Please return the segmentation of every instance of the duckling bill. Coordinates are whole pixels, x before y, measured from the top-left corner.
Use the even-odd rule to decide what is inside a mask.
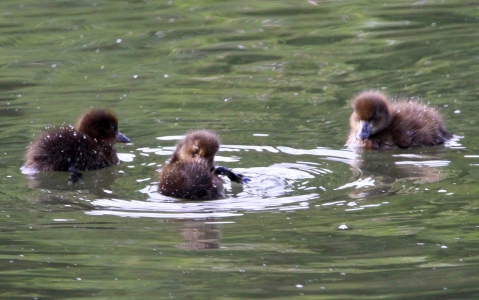
[[[222,179],[217,175],[225,175],[231,180],[238,183],[247,183],[249,179],[226,168],[214,165],[214,157],[219,149],[220,145],[219,139],[216,134],[205,130],[198,130],[190,133],[182,140],[178,144],[169,162],[163,168],[159,177],[159,190],[163,195],[194,200],[209,200],[225,198],[224,188]]]
[[[116,151],[113,147],[116,142],[128,143],[130,140],[118,130],[118,117],[112,112],[105,109],[94,109],[89,111],[80,117],[75,127],[71,126],[54,129],[47,132],[34,142],[30,146],[27,151],[25,167],[37,172],[52,171],[67,171],[71,172],[70,183],[78,181],[82,176],[78,171],[104,168],[119,163]]]
[[[452,134],[446,130],[443,120],[436,110],[432,108],[415,101],[404,101],[391,102],[386,95],[376,91],[365,91],[356,96],[352,101],[353,112],[350,118],[350,124],[351,130],[346,145],[353,148],[376,149],[407,148],[439,145],[452,138]]]

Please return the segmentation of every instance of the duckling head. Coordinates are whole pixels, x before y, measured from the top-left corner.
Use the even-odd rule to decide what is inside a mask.
[[[104,109],[94,109],[89,111],[80,117],[77,123],[76,128],[79,132],[86,134],[92,138],[105,143],[114,144],[116,141],[126,143],[130,142],[130,139],[118,131],[118,119],[116,115],[112,112],[108,110]]]
[[[356,139],[364,140],[388,127],[391,122],[391,112],[386,95],[376,91],[367,91],[363,92],[353,99],[352,104],[354,111],[351,116],[350,121],[352,128],[357,128],[356,135]]]
[[[220,145],[219,139],[217,135],[209,131],[203,130],[197,130],[199,131],[194,131],[188,134],[183,141],[180,142],[177,147],[177,152],[181,159],[203,158],[209,161],[209,163],[213,164],[215,154],[216,154],[219,149]]]

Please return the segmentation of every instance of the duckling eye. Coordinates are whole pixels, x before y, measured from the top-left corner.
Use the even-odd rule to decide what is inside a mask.
[[[381,112],[378,110],[379,111],[375,111],[375,114],[374,112],[373,118],[378,118]]]
[[[114,132],[116,132],[117,128],[116,130],[116,126],[112,125],[111,127],[110,125],[110,130]]]

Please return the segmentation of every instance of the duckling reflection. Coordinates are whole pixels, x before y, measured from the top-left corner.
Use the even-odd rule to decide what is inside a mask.
[[[93,198],[116,197],[113,186],[116,179],[124,176],[115,171],[111,171],[106,169],[90,170],[89,176],[85,176],[75,184],[68,184],[65,180],[65,175],[60,172],[44,172],[38,173],[33,176],[28,176],[28,187],[31,189],[41,189],[47,200],[52,195],[59,194],[61,198],[63,194],[72,192],[83,196],[88,195],[93,196]],[[32,199],[36,202],[42,202],[46,203],[51,202],[48,200],[42,201],[42,197],[36,199]]]
[[[442,144],[447,140],[452,138],[452,134],[447,131],[439,114],[432,108],[414,101],[404,101],[390,102],[387,96],[377,91],[365,91],[356,96],[352,101],[352,106],[355,111],[351,114],[350,121],[351,131],[346,146],[367,149],[381,149],[404,148],[431,146]]]
[[[197,250],[204,249],[202,250],[213,249],[219,249],[220,247],[221,230],[217,224],[207,224],[203,221],[185,221],[181,230],[181,232],[185,240],[186,241],[177,246],[187,250]]]
[[[198,130],[190,133],[182,140],[178,143],[175,151],[170,160],[163,168],[159,177],[159,190],[163,195],[194,200],[209,200],[225,198],[224,186],[221,178],[217,175],[225,175],[232,181],[239,183],[247,183],[249,179],[240,174],[237,174],[223,167],[214,166],[214,157],[219,149],[220,144],[217,135],[209,131],[203,130]]]
[[[105,109],[92,109],[80,117],[76,127],[71,126],[58,128],[47,132],[34,142],[30,146],[26,154],[26,161],[24,168],[33,172],[56,171],[71,171],[70,183],[76,182],[81,178],[81,174],[76,171],[82,170],[91,170],[103,168],[119,163],[116,151],[113,147],[116,141],[126,143],[131,142],[128,138],[118,131],[118,117],[112,112]]]
[[[357,188],[348,195],[354,199],[387,193],[394,193],[409,194],[416,193],[419,188],[418,185],[430,183],[438,182],[445,178],[450,161],[445,158],[446,150],[439,148],[431,148],[428,152],[422,148],[420,149],[409,150],[407,154],[399,151],[385,152],[366,152],[353,163],[350,165],[354,175],[351,182],[337,188],[337,190],[353,187]]]
[[[86,198],[90,198],[93,196],[84,190],[66,191],[59,191],[51,190],[46,192],[43,190],[35,190],[28,196],[28,201],[36,206],[31,210],[38,211],[43,211],[47,210],[51,212],[74,211],[90,211],[96,208],[89,202],[84,200]]]

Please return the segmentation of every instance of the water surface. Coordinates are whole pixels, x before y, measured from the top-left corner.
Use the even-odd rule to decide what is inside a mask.
[[[460,1],[182,1],[6,1],[0,3],[0,67],[3,71],[0,81],[0,194],[0,297],[4,299],[108,298],[117,299],[279,299],[476,299],[479,295],[477,281],[479,266],[478,170],[477,107],[479,12],[477,4]],[[458,137],[448,145],[423,149],[357,153],[343,147],[349,130],[350,98],[361,90],[373,88],[397,97],[415,97],[437,108],[446,120],[446,127]],[[133,143],[117,145],[122,164],[101,170],[85,172],[82,181],[68,186],[68,173],[46,173],[32,178],[20,172],[26,147],[49,125],[74,124],[77,117],[89,107],[108,107],[118,112],[120,129]],[[217,131],[223,141],[215,162],[253,178],[250,184],[243,186],[225,180],[227,199],[195,202],[164,197],[157,192],[157,173],[173,151],[176,141],[189,130],[201,128]]]

